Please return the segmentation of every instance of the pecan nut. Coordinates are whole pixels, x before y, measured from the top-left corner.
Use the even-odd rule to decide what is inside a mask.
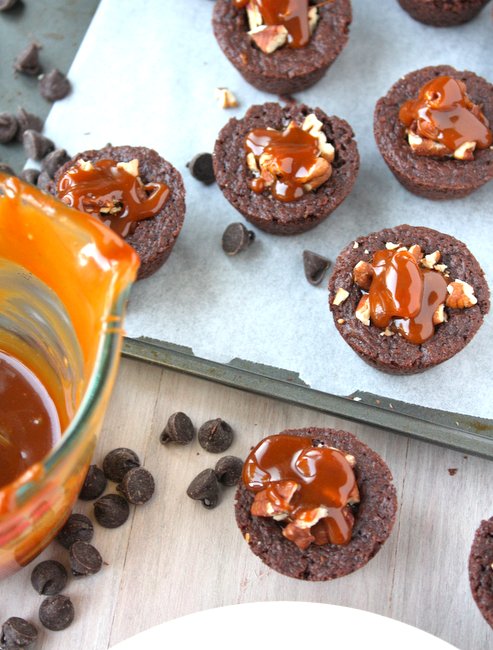
[[[471,307],[477,304],[477,299],[474,293],[474,288],[466,282],[458,279],[448,284],[447,288],[448,294],[446,301],[446,307],[453,308],[462,309]]]

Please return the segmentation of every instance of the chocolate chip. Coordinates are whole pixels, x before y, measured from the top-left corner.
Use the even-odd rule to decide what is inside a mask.
[[[142,467],[138,467],[130,470],[125,474],[121,483],[117,485],[117,489],[132,505],[140,505],[149,501],[153,494],[155,489],[155,483],[152,474],[146,469]]]
[[[10,142],[14,139],[18,129],[18,122],[16,118],[13,114],[6,112],[2,112],[0,115],[0,143],[5,144]]]
[[[234,456],[225,456],[218,461],[215,467],[215,472],[217,480],[222,484],[229,487],[237,484],[241,476],[243,468],[243,460]]]
[[[184,412],[175,412],[169,418],[167,424],[160,436],[160,442],[165,445],[169,442],[174,442],[183,445],[190,443],[193,439],[195,435],[195,429],[191,420]]]
[[[20,177],[25,181],[33,185],[36,185],[40,174],[40,170],[32,168],[27,168],[22,171]]]
[[[86,515],[75,513],[70,515],[66,523],[56,536],[56,540],[63,546],[68,549],[77,541],[90,542],[94,533],[93,525],[91,521]]]
[[[1,162],[0,163],[0,172],[5,174],[15,176],[15,172],[13,170],[8,164]]]
[[[107,485],[107,480],[102,470],[96,465],[90,465],[79,495],[79,499],[84,500],[93,500],[99,497],[104,491]]]
[[[94,514],[96,519],[100,525],[106,528],[115,528],[120,526],[125,523],[129,515],[129,504],[122,496],[114,494],[108,494],[98,499],[94,504]]]
[[[38,636],[38,632],[35,626],[24,619],[19,617],[11,617],[5,621],[2,627],[0,639],[0,648],[7,650],[18,648],[30,648],[36,641]]]
[[[76,541],[70,548],[70,563],[73,576],[84,576],[96,574],[100,571],[103,563],[102,557],[97,549],[89,543],[81,541]]]
[[[65,587],[67,583],[68,577],[66,569],[60,562],[52,560],[47,560],[41,562],[35,566],[31,574],[31,583],[33,587],[39,594],[46,595],[55,595],[61,592]]]
[[[141,464],[139,458],[135,452],[127,448],[117,448],[108,453],[103,460],[103,471],[108,479],[118,483],[121,482],[126,472],[135,467],[139,467]]]
[[[0,11],[3,11],[11,9],[17,2],[17,0],[0,0]]]
[[[45,628],[54,631],[59,631],[67,628],[72,622],[74,618],[74,607],[69,597],[59,594],[60,595],[51,596],[43,600],[39,609],[39,617],[40,621]]]
[[[214,453],[220,453],[226,451],[232,443],[233,435],[233,431],[230,425],[220,418],[206,421],[200,428],[198,434],[198,440],[200,445],[207,451]]]
[[[71,84],[65,75],[57,69],[53,69],[42,77],[39,86],[41,96],[48,101],[53,102],[62,99],[68,95],[71,89]]]
[[[45,170],[41,171],[38,177],[37,184],[38,188],[45,190],[52,184],[52,180],[50,176]]]
[[[34,114],[28,112],[24,109],[20,108],[16,115],[18,124],[17,139],[22,142],[24,132],[29,129],[40,132],[42,130],[43,124],[42,120]]]
[[[51,178],[53,178],[57,170],[64,164],[70,160],[70,156],[67,154],[66,149],[56,149],[50,153],[49,153],[42,159],[41,164],[42,169],[48,173]]]
[[[215,182],[215,177],[212,160],[212,155],[209,153],[199,153],[186,165],[193,177],[200,181],[206,185],[209,185]]]
[[[205,469],[196,476],[190,484],[187,490],[187,495],[194,500],[200,500],[205,508],[210,509],[215,508],[219,501],[219,487],[214,469]]]
[[[326,272],[330,265],[330,261],[324,257],[311,251],[305,250],[303,253],[303,258],[304,270],[306,278],[311,285],[317,285],[321,283]]]
[[[50,139],[36,131],[31,129],[24,130],[23,139],[23,146],[27,157],[36,160],[40,160],[47,154],[54,149],[54,142]]]
[[[227,226],[222,236],[222,248],[225,253],[231,256],[235,255],[241,251],[246,249],[255,240],[255,232],[248,230],[241,222],[236,222]]]
[[[39,51],[41,47],[38,43],[32,42],[19,54],[14,63],[14,67],[16,71],[32,76],[37,76],[42,71],[42,67],[39,61]]]

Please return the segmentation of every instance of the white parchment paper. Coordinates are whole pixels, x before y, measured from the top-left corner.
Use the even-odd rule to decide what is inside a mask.
[[[493,81],[493,20],[488,9],[468,25],[440,30],[419,24],[402,11],[396,0],[353,0],[354,19],[348,45],[322,81],[296,98],[349,121],[355,132],[361,156],[360,174],[351,195],[326,221],[311,232],[292,237],[277,237],[258,231],[254,246],[232,259],[221,251],[221,234],[228,223],[243,219],[228,203],[216,185],[206,187],[191,177],[185,165],[198,151],[212,151],[217,132],[231,116],[242,116],[249,105],[278,99],[248,86],[225,58],[213,37],[210,21],[213,3],[207,0],[102,0],[69,74],[74,92],[65,100],[54,105],[45,127],[48,135],[71,153],[102,146],[108,143],[152,146],[182,172],[187,189],[187,210],[184,228],[169,260],[158,273],[134,286],[126,326],[129,337],[147,336],[191,347],[196,355],[224,363],[236,357],[294,371],[313,388],[345,396],[358,388],[416,404],[493,418],[492,384],[492,319],[490,315],[470,345],[452,360],[419,376],[391,377],[367,367],[350,349],[335,330],[327,303],[326,284],[317,289],[308,284],[303,274],[302,251],[308,248],[333,259],[350,240],[382,228],[405,223],[432,227],[462,239],[478,259],[493,287],[492,209],[493,183],[460,201],[432,202],[406,192],[391,175],[377,151],[372,130],[374,104],[402,74],[427,65],[450,64],[459,69],[469,69]],[[241,103],[239,108],[226,111],[218,107],[213,93],[218,86],[231,88]]]

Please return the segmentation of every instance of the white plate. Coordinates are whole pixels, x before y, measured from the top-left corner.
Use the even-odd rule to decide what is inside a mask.
[[[201,649],[233,648],[237,650],[255,650],[270,649],[289,650],[318,647],[351,650],[454,650],[453,646],[423,631],[395,620],[360,610],[333,605],[304,602],[261,602],[229,606],[198,612],[158,625],[115,646],[112,650],[140,650],[144,648],[195,648]]]

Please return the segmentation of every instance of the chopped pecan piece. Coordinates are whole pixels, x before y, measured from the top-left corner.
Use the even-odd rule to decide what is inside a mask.
[[[462,160],[469,161],[474,160],[474,152],[476,148],[477,143],[473,141],[471,142],[465,142],[456,149],[453,154],[453,157],[458,160]]]
[[[337,543],[332,537],[330,523],[327,517],[319,521],[310,531],[314,539],[313,543],[317,545],[322,545],[330,543]],[[354,516],[350,508],[346,507],[341,511],[350,529],[354,528]]]
[[[355,314],[356,318],[366,326],[370,326],[370,305],[369,298],[368,294],[364,294],[360,300],[356,309]]]
[[[444,145],[428,138],[424,138],[410,131],[408,132],[408,141],[411,148],[416,155],[442,157],[446,157],[451,154],[450,150]]]
[[[371,265],[367,262],[361,259],[355,266],[353,270],[353,280],[362,290],[368,291],[371,285],[372,277],[372,272]]]
[[[433,315],[432,320],[433,324],[436,325],[440,324],[446,321],[447,320],[447,316],[444,309],[445,305],[441,303],[435,311]]]
[[[288,31],[284,25],[262,25],[248,32],[253,41],[262,52],[269,54],[273,52],[284,45],[287,41]]]
[[[314,537],[311,533],[309,528],[301,528],[297,526],[295,522],[290,522],[283,530],[283,535],[289,540],[295,543],[301,550],[305,550],[309,547],[311,543],[315,541]]]
[[[439,263],[441,258],[441,254],[438,250],[424,256],[420,261],[421,265],[429,269],[434,269],[435,264]]]
[[[349,296],[349,292],[343,288],[339,287],[334,297],[332,305],[333,304],[337,306],[338,306],[344,302],[348,297]]]
[[[251,511],[254,516],[271,516],[271,517],[288,514],[292,509],[290,502],[298,487],[296,482],[288,480],[284,480],[256,493],[251,507]]]
[[[477,303],[477,299],[474,294],[474,290],[472,286],[465,282],[458,279],[448,284],[447,289],[449,293],[446,300],[446,307],[453,308],[462,309],[471,307]]]
[[[421,247],[418,245],[414,244],[408,248],[410,254],[414,257],[418,264],[423,256],[423,255]]]
[[[312,166],[306,178],[303,186],[305,191],[311,191],[317,188],[330,178],[332,174],[332,167],[328,161],[322,157],[318,157],[314,166]]]

